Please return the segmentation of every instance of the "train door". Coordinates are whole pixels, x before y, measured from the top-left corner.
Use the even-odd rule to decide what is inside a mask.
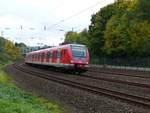
[[[62,49],[61,54],[61,62],[63,63],[67,63],[68,61],[67,57],[68,57],[67,53],[67,49]]]
[[[65,54],[65,49],[62,49],[61,52],[61,62],[64,63],[66,62],[64,62]]]

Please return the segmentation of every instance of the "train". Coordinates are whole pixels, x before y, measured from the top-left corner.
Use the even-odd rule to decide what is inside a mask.
[[[31,52],[27,53],[25,57],[25,62],[26,64],[42,66],[47,66],[56,68],[64,71],[77,73],[79,74],[83,73],[87,71],[89,67],[89,60],[90,60],[89,56],[89,52],[86,46],[81,44],[64,44],[66,45],[61,45],[57,47],[48,48]]]

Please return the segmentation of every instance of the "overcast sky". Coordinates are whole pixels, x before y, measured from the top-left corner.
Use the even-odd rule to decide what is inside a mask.
[[[96,12],[100,10],[100,8],[106,6],[106,5],[114,2],[114,0],[0,0],[0,30],[4,37],[15,42],[23,42],[28,45],[32,46],[45,44],[48,45],[57,45],[61,42],[63,41],[65,32],[72,30],[75,31],[79,32],[88,27],[90,24],[91,15],[96,13]],[[44,25],[46,28],[46,30],[44,30]]]

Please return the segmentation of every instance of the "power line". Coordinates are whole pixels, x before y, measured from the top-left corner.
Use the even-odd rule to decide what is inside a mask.
[[[62,20],[61,20],[55,24],[51,25],[49,29],[50,29],[55,26],[60,24],[61,23],[71,19],[76,16],[80,15],[80,14],[85,12],[90,9],[91,9],[96,6],[106,1],[107,0],[103,0],[103,1],[97,3],[89,7],[78,12],[77,13],[70,16]]]

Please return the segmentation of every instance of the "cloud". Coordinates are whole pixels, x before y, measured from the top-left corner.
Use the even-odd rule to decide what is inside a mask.
[[[114,3],[114,0],[62,0],[0,0],[0,30],[4,32],[4,36],[14,41],[20,42],[22,41],[27,44],[31,45],[35,45],[39,42],[41,42],[45,44],[52,44],[57,45],[62,41],[61,39],[65,33],[66,32],[70,30],[74,29],[74,31],[80,31],[85,28],[90,24],[91,15],[96,12],[102,7],[110,3]],[[94,7],[88,9],[88,7],[89,7],[97,3],[98,3],[100,4],[94,6]],[[7,27],[11,28],[10,30],[6,30],[5,28],[9,28]],[[46,31],[44,31],[44,26],[46,26]],[[83,12],[82,11],[86,9],[87,7],[87,10]],[[60,29],[64,29],[61,32]],[[21,27],[22,25],[22,30],[20,29]]]

